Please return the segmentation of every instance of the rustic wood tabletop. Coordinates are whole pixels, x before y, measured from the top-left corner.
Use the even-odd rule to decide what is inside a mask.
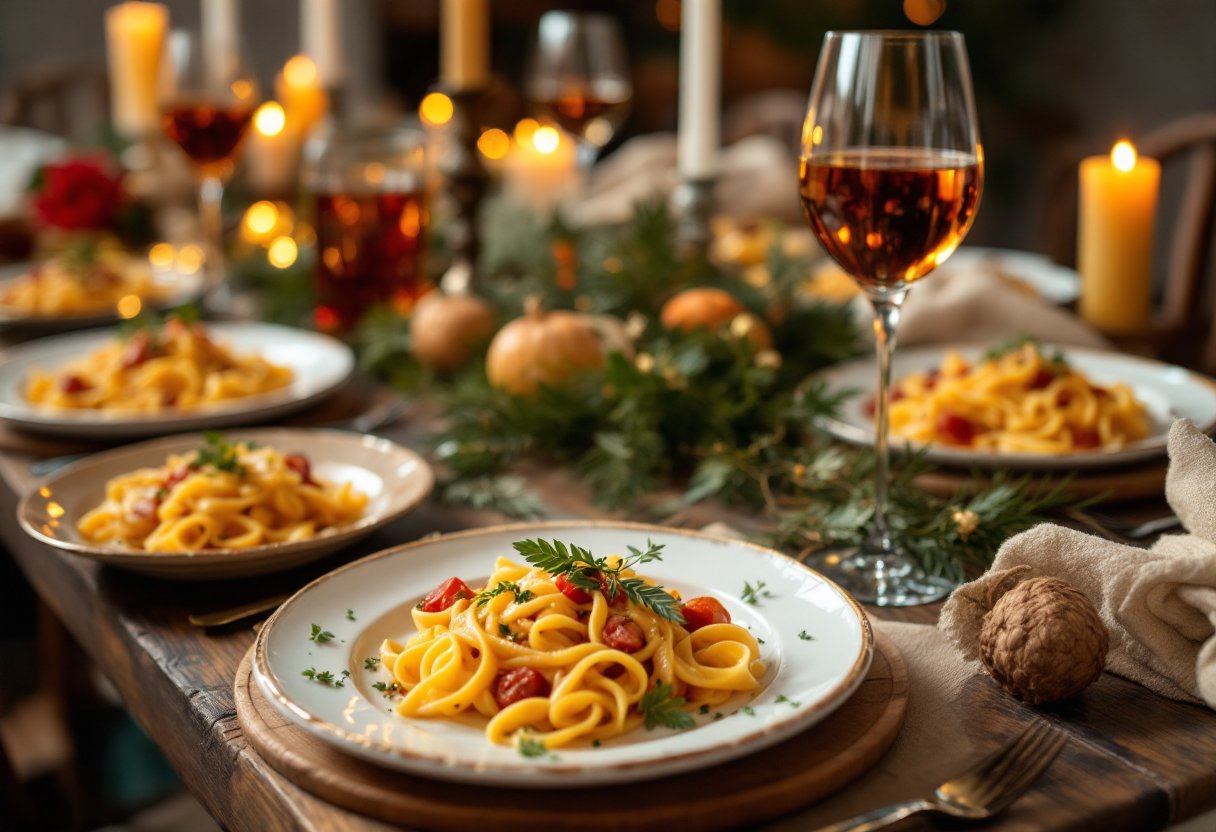
[[[61,552],[26,537],[14,519],[18,497],[35,483],[28,464],[49,452],[40,442],[37,454],[0,450],[0,538],[43,599],[117,688],[128,708],[216,820],[227,829],[375,830],[389,827],[318,800],[271,769],[245,741],[235,715],[233,685],[239,663],[255,639],[250,620],[207,632],[188,623],[188,615],[218,610],[297,589],[315,577],[367,553],[429,534],[503,522],[501,515],[430,503],[353,548],[301,569],[261,578],[194,584],[161,581],[120,572]],[[1168,700],[1121,678],[1107,674],[1078,700],[1035,711],[1010,698],[985,676],[966,682],[959,720],[978,749],[988,750],[1023,724],[1044,716],[1064,727],[1073,739],[1045,777],[1015,807],[984,828],[1006,830],[1157,830],[1216,808],[1216,715],[1207,709]],[[589,492],[566,471],[538,467],[529,474],[529,483],[543,495],[554,518],[605,518],[591,503]],[[898,610],[867,607],[874,618],[934,623],[941,605]],[[385,432],[391,439],[416,446],[429,420],[422,413]],[[704,524],[715,517],[683,517],[687,525]],[[937,828],[932,820],[920,820],[905,828]],[[780,827],[799,829],[796,815]]]

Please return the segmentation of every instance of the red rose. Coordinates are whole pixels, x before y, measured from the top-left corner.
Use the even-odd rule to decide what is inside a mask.
[[[58,164],[46,165],[42,171],[42,184],[33,196],[33,206],[39,218],[44,224],[64,229],[106,229],[113,225],[122,201],[121,177],[111,174],[103,161],[93,158],[77,158]]]

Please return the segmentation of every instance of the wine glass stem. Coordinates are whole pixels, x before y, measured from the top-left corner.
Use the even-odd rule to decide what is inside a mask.
[[[580,171],[585,174],[589,173],[596,161],[600,148],[589,140],[581,137],[576,138],[576,163]]]
[[[906,291],[871,297],[874,314],[874,327],[878,365],[878,381],[875,405],[875,502],[873,526],[876,541],[884,552],[892,552],[894,547],[890,534],[887,518],[889,503],[889,443],[888,439],[891,369],[891,358],[895,343],[900,310]]]
[[[205,176],[200,180],[199,191],[200,221],[205,243],[208,248],[206,260],[210,274],[210,280],[213,284],[222,278],[223,271],[222,265],[223,247],[222,214],[221,207],[224,187],[223,182],[219,177]]]

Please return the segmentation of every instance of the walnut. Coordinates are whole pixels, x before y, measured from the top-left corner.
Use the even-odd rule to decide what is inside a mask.
[[[984,618],[980,636],[980,658],[995,680],[1009,692],[1031,705],[1050,703],[1077,695],[1098,679],[1102,673],[1109,644],[1109,634],[1092,604],[1075,588],[1056,578],[1040,577],[1023,581],[1002,596]]]

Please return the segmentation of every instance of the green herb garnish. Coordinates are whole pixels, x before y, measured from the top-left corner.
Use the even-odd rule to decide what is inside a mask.
[[[534,739],[526,733],[520,733],[517,746],[521,756],[529,758],[548,758],[556,760],[557,756],[548,751],[542,740]]]
[[[709,713],[709,708],[708,704],[702,704],[699,710],[699,714],[705,715]]]
[[[311,634],[308,638],[318,644],[322,644],[332,640],[336,637],[330,632],[322,629],[320,625],[313,623],[311,626]]]
[[[213,431],[204,431],[203,436],[207,444],[197,450],[195,459],[187,467],[191,469],[197,469],[210,464],[218,471],[230,472],[244,478],[247,473],[246,467],[239,463],[236,447],[227,442],[219,432]]]
[[[510,592],[514,594],[516,603],[523,603],[535,596],[530,590],[522,590],[516,582],[506,581],[500,583],[491,589],[478,592],[474,597],[478,607],[484,606],[490,600],[505,592]]]
[[[348,609],[346,612],[346,616],[347,620],[354,621],[356,620],[352,609]]]
[[[715,712],[714,716],[713,714],[713,719],[716,720],[723,718],[723,714],[720,712]]]
[[[800,706],[799,702],[790,699],[784,694],[779,694],[776,700],[776,703],[789,703],[791,706],[796,708]]]
[[[750,716],[754,716],[756,711],[750,706],[743,706],[740,710],[744,713]]]
[[[375,670],[381,660],[377,657],[367,657],[364,663],[365,669],[370,670]]]
[[[687,701],[682,697],[673,697],[672,685],[665,683],[661,683],[645,694],[639,704],[639,709],[645,716],[645,728],[651,730],[660,725],[674,729],[688,729],[696,726],[692,715],[683,708]]]
[[[810,635],[804,630],[799,632],[798,636],[801,640],[810,641],[815,640],[814,636]]]
[[[760,597],[771,597],[771,593],[765,588],[767,584],[763,581],[758,581],[754,587],[747,581],[741,594],[742,600],[751,605],[757,605]]]
[[[588,591],[602,590],[600,579],[605,581],[610,598],[622,593],[631,601],[670,621],[681,624],[685,623],[676,600],[660,586],[651,586],[640,578],[622,578],[620,573],[638,565],[662,559],[660,553],[665,544],[655,544],[648,539],[645,552],[628,545],[631,555],[612,568],[605,558],[594,558],[590,552],[572,544],[538,539],[514,542],[513,546],[528,562],[549,572],[555,577],[563,574],[572,585]]]

